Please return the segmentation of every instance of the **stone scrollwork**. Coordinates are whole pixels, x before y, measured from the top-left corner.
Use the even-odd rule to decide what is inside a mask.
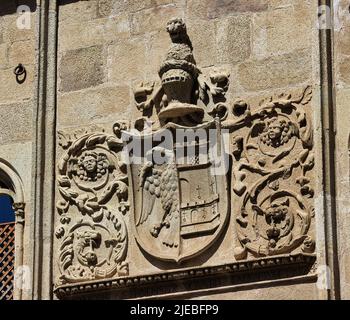
[[[233,117],[228,121],[227,126],[233,128],[241,126],[249,128],[245,137],[233,135],[231,146],[234,160],[232,169],[233,175],[233,192],[240,197],[240,211],[236,219],[237,235],[240,245],[235,248],[234,252],[237,259],[245,259],[249,253],[256,257],[266,256],[290,253],[299,248],[304,252],[311,253],[314,249],[314,241],[308,233],[314,213],[314,208],[307,200],[315,195],[310,181],[312,176],[311,170],[314,164],[312,126],[304,107],[311,101],[311,90],[308,86],[301,94],[294,98],[290,95],[283,95],[265,100],[253,112],[247,103],[240,101],[234,104],[233,111]]]
[[[89,133],[85,131],[69,136],[60,132],[61,140],[67,142],[62,145],[65,152],[58,165],[58,187],[60,198],[57,202],[57,209],[59,216],[59,223],[55,231],[56,238],[60,240],[58,251],[58,262],[60,273],[58,284],[77,282],[96,279],[111,278],[128,274],[128,263],[126,262],[128,237],[124,216],[129,211],[128,192],[128,180],[123,161],[121,157],[122,143],[119,137],[101,132],[93,132]],[[72,142],[71,136],[77,138]],[[121,123],[119,127],[124,127]]]
[[[313,218],[314,176],[313,128],[311,122],[311,107],[312,89],[308,86],[299,92],[293,89],[290,93],[273,96],[256,103],[254,95],[249,102],[241,98],[231,103],[226,101],[230,75],[226,69],[208,68],[206,73],[198,67],[194,58],[192,44],[187,34],[186,26],[182,19],[170,19],[166,28],[172,42],[159,69],[159,82],[142,81],[133,88],[136,106],[140,113],[133,121],[119,121],[111,128],[113,135],[96,126],[71,133],[58,132],[58,142],[62,156],[58,164],[58,189],[55,245],[59,274],[55,289],[64,295],[74,287],[78,292],[105,285],[118,288],[177,279],[171,274],[188,279],[196,275],[211,275],[228,272],[238,273],[244,270],[252,273],[265,267],[279,269],[283,264],[294,265],[305,274],[310,271],[306,269],[313,260],[315,247]],[[104,279],[97,284],[90,281]],[[133,261],[130,272],[128,261]]]

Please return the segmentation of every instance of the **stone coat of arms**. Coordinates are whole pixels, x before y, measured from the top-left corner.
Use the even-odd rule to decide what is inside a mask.
[[[60,145],[63,151],[58,167],[58,191],[56,223],[56,247],[58,262],[56,289],[63,295],[77,282],[76,291],[92,290],[87,283],[103,279],[98,285],[118,288],[141,283],[173,279],[171,273],[176,269],[183,278],[202,275],[201,267],[214,272],[237,272],[286,264],[313,263],[315,244],[314,235],[313,178],[314,156],[310,104],[312,97],[311,87],[307,86],[297,93],[285,93],[262,99],[259,103],[252,98],[254,106],[242,99],[227,104],[226,96],[229,86],[230,74],[226,69],[208,68],[206,74],[196,65],[191,42],[187,34],[186,26],[182,19],[171,19],[166,26],[172,42],[160,69],[158,82],[141,82],[133,88],[136,106],[142,115],[133,122],[121,120],[110,127],[113,133],[108,133],[98,127],[69,134],[59,133]],[[161,264],[165,270],[156,269]],[[200,264],[195,258],[201,256]]]

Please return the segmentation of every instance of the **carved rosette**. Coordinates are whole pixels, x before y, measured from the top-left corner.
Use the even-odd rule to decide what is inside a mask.
[[[240,245],[234,249],[236,259],[246,259],[248,252],[255,257],[267,256],[290,253],[298,249],[310,254],[314,249],[314,241],[308,233],[315,210],[308,200],[315,194],[311,185],[312,171],[314,163],[312,126],[305,109],[311,98],[312,91],[308,86],[299,96],[295,97],[282,95],[278,97],[262,101],[259,107],[252,111],[247,103],[240,101],[234,104],[233,111],[234,118],[228,122],[228,126],[233,128],[242,127],[246,135],[238,135],[239,130],[235,130],[232,139],[233,168],[233,191],[240,200],[239,211],[236,218],[236,225],[237,235]]]
[[[128,274],[128,265],[126,261],[128,238],[124,215],[129,211],[128,194],[128,181],[124,163],[121,158],[122,142],[117,137],[103,133],[91,133],[68,135],[60,132],[60,144],[66,151],[58,165],[58,187],[60,198],[57,202],[57,209],[59,217],[59,221],[55,234],[60,243],[58,247],[58,265],[60,273],[58,285],[75,282],[82,282],[87,280],[112,278]]]

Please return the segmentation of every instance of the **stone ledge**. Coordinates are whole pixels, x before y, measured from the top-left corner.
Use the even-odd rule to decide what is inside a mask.
[[[152,295],[159,294],[165,294],[178,292],[176,286],[187,292],[194,290],[211,288],[221,286],[279,279],[308,274],[317,257],[312,254],[300,254],[283,255],[272,257],[266,257],[253,260],[236,262],[217,266],[200,267],[190,268],[146,275],[121,277],[117,279],[92,281],[87,283],[63,285],[55,288],[54,292],[59,299],[89,299],[89,294],[95,294],[90,298],[96,298],[96,294],[101,295],[102,300],[111,297],[118,299],[124,299],[137,298],[149,295],[148,289],[158,292]],[[157,287],[147,287],[156,283]],[[177,285],[174,285],[175,280]]]

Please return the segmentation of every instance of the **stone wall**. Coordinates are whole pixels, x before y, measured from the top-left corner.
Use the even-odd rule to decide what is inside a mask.
[[[201,1],[192,0],[188,1],[93,1],[62,2],[59,15],[58,112],[58,128],[77,126],[78,115],[80,124],[98,123],[107,122],[120,116],[127,118],[136,117],[133,102],[132,89],[135,81],[153,81],[158,79],[157,71],[170,43],[169,37],[164,31],[167,20],[173,17],[183,17],[186,21],[198,66],[205,69],[209,69],[214,66],[227,68],[231,75],[229,98],[234,99],[241,97],[269,94],[273,91],[281,91],[293,87],[299,87],[312,82],[313,66],[312,61],[313,47],[311,27],[316,23],[313,13],[314,1],[218,1],[213,0]]]
[[[57,150],[58,160],[65,156],[62,148],[69,138],[89,131],[93,123],[92,132],[101,128],[110,134],[116,120],[134,121],[141,116],[134,103],[134,90],[140,82],[144,84],[159,81],[158,70],[171,43],[165,28],[167,21],[173,17],[184,18],[193,47],[193,53],[199,68],[206,74],[216,70],[223,70],[230,75],[230,86],[226,96],[228,103],[232,106],[236,100],[244,99],[254,106],[262,100],[274,95],[294,93],[308,86],[316,87],[315,98],[306,113],[311,117],[317,112],[317,89],[319,85],[318,44],[316,22],[317,1],[218,1],[214,0],[134,1],[93,0],[89,1],[62,1],[59,9],[58,50],[57,125],[62,144]],[[129,274],[155,273],[162,269],[174,269],[174,266],[149,261],[138,252],[138,245],[131,235],[128,254],[133,263],[129,264]],[[289,290],[288,285],[282,286],[272,280],[270,289],[248,290],[235,286],[231,289],[222,289],[225,293],[212,296],[230,299],[242,296],[236,293],[243,289],[246,298],[258,298],[261,293],[265,299],[283,298]],[[234,213],[221,244],[221,251],[204,255],[205,265],[215,265],[219,263],[229,263],[234,260],[232,248],[229,244],[235,241]],[[302,280],[297,276],[289,282],[293,287],[293,299],[323,299],[325,291],[317,289],[313,273],[304,275],[306,284],[292,284]],[[239,212],[239,196],[232,194],[232,212]],[[322,218],[318,217],[309,228],[312,235],[318,226],[323,224]],[[211,297],[210,291],[204,290],[194,296]],[[318,249],[321,265],[324,254],[321,244]],[[316,144],[320,146],[320,135],[315,129]],[[316,194],[323,188],[316,181],[315,190]],[[193,263],[183,263],[182,267],[192,268]],[[158,295],[152,290],[144,295]],[[58,236],[62,238],[63,230],[58,229]],[[56,226],[61,226],[57,215]],[[318,118],[314,118],[317,129]],[[130,220],[126,228],[131,229]],[[58,201],[62,197],[57,193]]]
[[[349,168],[349,152],[350,148],[349,133],[349,120],[350,122],[348,107],[350,90],[349,67],[349,29],[350,25],[349,4],[345,1],[338,1],[334,8],[334,57],[335,61],[334,66],[335,113],[336,141],[336,171],[337,191],[336,195],[337,207],[338,236],[340,276],[341,290],[341,296],[348,300],[350,296],[349,261],[349,229],[350,225],[349,214],[349,179],[350,175]]]
[[[19,17],[16,12],[18,6],[17,1],[2,1],[0,4],[0,158],[8,162],[19,176],[22,181],[26,206],[26,217],[27,221],[24,236],[24,258],[23,265],[30,266],[33,259],[31,252],[33,243],[28,240],[32,238],[33,228],[31,222],[33,218],[33,213],[31,205],[33,180],[31,175],[33,163],[32,154],[32,149],[34,138],[34,119],[36,100],[36,89],[37,70],[36,66],[37,48],[37,37],[36,28],[37,22],[36,1],[24,1],[23,4],[29,6],[31,10],[30,19],[30,29],[19,29],[17,25]],[[20,63],[24,65],[27,71],[26,81],[21,84],[18,83],[14,74],[14,70]],[[30,297],[28,287],[24,293],[24,297]]]
[[[331,250],[325,201],[334,195],[324,194],[324,177],[330,174],[324,167],[323,129],[327,126],[321,116],[323,109],[322,92],[331,88],[322,84],[322,64],[317,12],[320,0],[304,0],[61,0],[57,6],[57,48],[54,38],[46,40],[40,30],[52,36],[55,31],[44,29],[44,20],[47,9],[38,5],[47,1],[22,1],[31,8],[31,29],[25,30],[17,29],[17,0],[0,3],[0,158],[9,162],[22,178],[26,204],[25,255],[24,264],[32,266],[34,289],[45,293],[27,293],[23,297],[68,298],[101,298],[148,297],[218,299],[327,299],[327,272],[337,273],[327,267]],[[120,126],[132,123],[144,116],[137,107],[136,92],[147,94],[149,84],[160,82],[158,72],[172,42],[166,30],[167,22],[175,17],[184,19],[193,48],[193,54],[201,74],[229,79],[224,101],[229,111],[222,124],[230,130],[230,176],[228,202],[230,207],[226,227],[200,256],[177,264],[148,256],[136,239],[137,227],[133,226],[131,200],[133,173],[116,181],[107,192],[112,192],[110,206],[119,210],[119,214],[102,210],[97,200],[83,198],[85,194],[78,194],[79,184],[84,185],[84,172],[75,168],[91,149],[96,148],[119,160],[120,135]],[[239,145],[242,137],[253,136],[247,129],[249,122],[282,106],[287,106],[282,118],[294,119],[298,132],[286,131],[297,142],[292,158],[296,172],[284,172],[278,182],[268,183],[269,192],[291,196],[288,190],[300,188],[291,205],[302,226],[301,245],[285,249],[281,257],[253,248],[237,235],[237,224],[244,225],[245,216],[240,205],[245,188],[253,186],[256,176],[240,171],[246,164]],[[336,1],[334,8],[334,96],[337,136],[336,157],[338,255],[334,253],[335,264],[340,266],[340,297],[349,298],[348,242],[349,174],[349,137],[346,107],[349,94],[348,35],[349,15],[346,1]],[[101,222],[110,230],[124,229],[117,223],[124,219],[129,237],[121,245],[127,253],[123,255],[117,271],[94,269],[91,277],[100,284],[78,280],[88,269],[70,268],[72,260],[85,250],[85,242],[75,243],[74,230],[84,224]],[[36,116],[41,107],[49,114],[46,126],[56,131],[57,141],[52,145]],[[27,70],[26,82],[17,84],[13,71],[20,62]],[[272,157],[273,171],[283,167],[288,150]],[[79,239],[88,239],[98,242],[99,236],[86,232],[78,235]],[[34,158],[43,156],[47,171],[42,172]],[[254,155],[259,171],[264,173],[265,160]],[[55,77],[53,70],[57,70],[56,87],[51,83],[45,88],[47,77]],[[53,1],[48,24],[56,26]],[[57,49],[57,67],[44,53],[52,54]],[[35,212],[31,206],[32,199],[36,199],[36,206],[46,212]],[[126,182],[129,188],[129,200],[121,190]],[[147,119],[157,123],[157,114],[152,112]],[[110,166],[108,170],[112,178],[117,166]],[[42,194],[35,194],[34,185],[40,186]],[[94,205],[103,211],[103,218],[99,217]],[[51,252],[51,238],[54,234],[54,250]],[[57,175],[49,178],[53,166]],[[102,156],[99,169],[104,175]],[[57,161],[53,164],[48,160],[52,155]],[[52,96],[51,105],[45,99]],[[34,245],[37,261],[34,265]],[[241,116],[246,120],[238,124]]]

